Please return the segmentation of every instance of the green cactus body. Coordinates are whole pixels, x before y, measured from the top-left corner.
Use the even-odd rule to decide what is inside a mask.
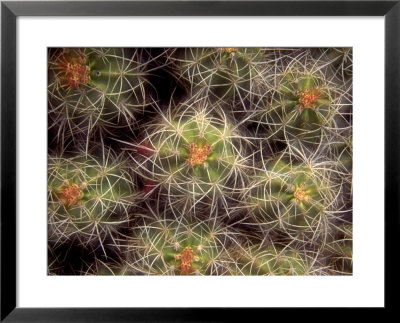
[[[268,275],[266,276],[282,275],[286,276],[291,275],[295,276],[298,275],[309,275],[310,268],[305,259],[304,255],[297,251],[288,249],[284,250],[285,249],[265,248],[261,249],[254,247],[238,259],[236,263],[238,274],[243,275]]]
[[[128,221],[128,215],[127,211],[133,204],[134,183],[123,169],[121,164],[103,166],[93,157],[89,156],[70,159],[64,158],[50,158],[49,163],[48,188],[48,201],[49,223],[57,239],[67,239],[74,235],[78,235],[87,241],[103,236],[106,232]]]
[[[74,135],[81,133],[87,134],[97,127],[101,129],[111,129],[115,127],[128,126],[134,121],[137,113],[143,110],[146,105],[146,91],[147,85],[145,69],[145,64],[141,62],[139,52],[115,48],[87,48],[83,50],[77,49],[69,49],[62,52],[57,52],[49,59],[49,84],[48,88],[49,98],[49,116],[54,127],[67,127],[65,132]]]
[[[266,119],[266,123],[270,126],[273,135],[276,139],[294,143],[299,142],[304,145],[313,145],[320,142],[324,127],[328,125],[333,116],[333,112],[330,106],[330,102],[329,88],[319,79],[310,75],[301,75],[287,74],[282,81],[278,91],[273,98],[272,102],[267,103],[266,113],[263,113]]]
[[[319,226],[320,218],[324,210],[324,191],[323,184],[307,168],[298,166],[294,168],[282,161],[267,163],[266,170],[258,175],[255,183],[250,191],[250,200],[255,205],[253,213],[256,219],[262,222],[288,230],[295,231],[308,230]]]
[[[192,48],[185,49],[183,57],[181,61],[181,68],[183,76],[189,80],[194,86],[194,90],[209,90],[215,99],[226,101],[239,100],[243,100],[252,93],[255,93],[255,86],[259,77],[259,71],[258,67],[262,62],[263,56],[262,51],[258,48]]]
[[[227,195],[234,190],[233,185],[229,185],[241,171],[236,161],[241,149],[240,145],[234,144],[232,138],[236,136],[228,124],[224,124],[219,118],[205,115],[203,112],[187,111],[179,116],[163,121],[161,125],[151,131],[145,139],[146,142],[150,142],[153,147],[154,153],[147,164],[140,163],[144,171],[149,173],[153,180],[162,184],[170,197],[179,196],[186,196],[190,200],[199,200],[207,197],[211,199],[223,195]]]
[[[135,236],[139,237],[135,244],[138,250],[140,257],[134,261],[134,267],[141,268],[143,273],[154,275],[215,275],[226,274],[229,268],[223,244],[224,239],[218,231],[211,228],[203,222],[199,223],[180,223],[170,220],[159,220],[135,230]]]
[[[124,52],[120,49],[113,48],[105,51],[95,49],[86,51],[87,65],[90,70],[90,85],[95,88],[111,101],[116,104],[119,102],[128,100],[137,101],[139,97],[143,100],[141,91],[144,90],[140,87],[144,82],[145,73],[138,68],[140,62],[134,61],[135,57],[131,58],[132,54],[130,56],[126,57]]]

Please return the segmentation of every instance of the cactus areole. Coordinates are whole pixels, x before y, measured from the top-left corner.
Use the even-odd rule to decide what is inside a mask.
[[[301,202],[306,201],[308,200],[308,196],[302,186],[301,187],[297,187],[297,188],[293,194],[296,202]]]
[[[235,56],[235,55],[239,49],[240,48],[221,48],[222,53],[224,54],[228,54],[232,57]]]
[[[68,185],[64,185],[61,189],[60,196],[60,200],[64,205],[69,207],[74,206],[76,206],[81,199],[82,199],[84,195],[82,190],[81,189],[77,184],[66,184]]]
[[[188,160],[187,160],[190,167],[193,167],[197,165],[204,165],[209,155],[212,151],[212,149],[211,145],[207,144],[203,145],[198,145],[194,143],[190,143],[187,147],[189,154]]]
[[[318,88],[315,88],[311,89],[304,89],[300,91],[297,91],[296,94],[299,98],[299,109],[301,110],[307,108],[312,108],[313,106],[319,98],[319,97],[321,93],[319,89]]]
[[[222,48],[221,50],[224,52],[230,53],[235,52],[240,48]]]
[[[195,253],[191,247],[185,247],[182,251],[182,252],[176,255],[175,256],[175,260],[179,260],[180,262],[179,269],[180,267],[180,272],[181,276],[184,272],[185,275],[189,275],[189,274],[193,269],[192,263],[198,260],[198,258]]]
[[[84,55],[80,56],[71,58],[67,60],[64,55],[62,58],[63,62],[60,66],[61,70],[62,78],[64,82],[63,86],[65,86],[71,89],[74,88],[79,88],[80,85],[86,85],[90,83],[90,68],[86,64],[86,59]]]

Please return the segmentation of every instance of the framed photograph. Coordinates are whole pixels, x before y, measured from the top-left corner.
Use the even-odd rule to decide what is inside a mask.
[[[4,1],[1,7],[2,26],[1,45],[1,321],[103,322],[144,321],[228,321],[274,308],[392,308],[389,289],[397,280],[392,261],[396,243],[389,238],[398,236],[398,142],[400,6],[399,1],[148,1],[44,2]]]

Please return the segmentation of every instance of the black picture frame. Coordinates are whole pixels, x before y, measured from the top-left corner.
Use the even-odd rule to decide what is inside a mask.
[[[394,294],[394,290],[398,284],[398,274],[392,262],[397,258],[396,243],[390,242],[399,236],[399,214],[400,146],[399,142],[400,98],[400,1],[262,1],[103,1],[95,3],[82,1],[67,2],[47,1],[5,1],[1,3],[1,242],[1,322],[129,322],[144,322],[235,321],[244,315],[249,319],[265,315],[268,308],[216,308],[212,309],[196,308],[24,308],[16,307],[17,291],[16,243],[17,239],[16,224],[16,177],[17,173],[16,138],[17,133],[16,114],[16,53],[16,19],[20,16],[384,16],[385,24],[385,188],[385,310],[395,307]]]

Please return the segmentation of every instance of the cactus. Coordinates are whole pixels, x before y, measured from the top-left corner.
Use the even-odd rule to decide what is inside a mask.
[[[135,182],[122,162],[109,150],[102,160],[92,156],[78,155],[72,158],[49,156],[48,167],[49,172],[48,179],[48,195],[49,239],[61,242],[78,239],[82,244],[87,245],[93,241],[102,242],[107,235],[111,235],[120,227],[126,225],[130,217],[129,211],[135,204],[134,193],[136,189]]]
[[[254,205],[253,214],[256,219],[261,222],[288,232],[311,231],[315,235],[317,228],[321,228],[321,223],[326,221],[325,207],[330,204],[327,201],[329,197],[327,193],[328,187],[324,184],[316,173],[301,164],[297,166],[286,163],[281,160],[272,160],[265,163],[265,169],[256,175],[253,182],[249,189],[250,202]]]
[[[145,221],[143,225],[135,228],[133,236],[136,237],[134,244],[137,251],[135,258],[127,263],[134,268],[139,268],[142,273],[148,275],[224,275],[229,274],[230,266],[229,267],[230,260],[226,250],[226,246],[229,242],[230,235],[227,229],[217,221],[192,221],[190,220],[178,221],[166,218]]]
[[[254,113],[249,119],[258,125],[257,128],[267,140],[271,139],[276,140],[295,148],[312,152],[322,144],[327,144],[333,135],[351,127],[351,121],[349,117],[351,113],[351,83],[343,80],[331,71],[329,63],[325,63],[326,57],[325,53],[316,58],[306,52],[288,62],[284,61],[277,64],[274,90],[256,105]]]
[[[83,49],[71,48],[72,49],[56,50],[50,51],[49,62],[49,82],[48,91],[49,113],[49,129],[56,128],[58,140],[65,140],[65,137],[75,137],[79,135],[87,136],[97,131],[106,132],[123,127],[133,126],[137,114],[143,111],[148,104],[147,94],[149,85],[147,79],[146,65],[139,50],[108,48],[87,48]]]
[[[266,246],[262,244],[256,244],[238,253],[234,256],[236,269],[235,275],[244,275],[249,276],[258,275],[275,276],[282,275],[289,276],[316,275],[320,275],[322,266],[314,261],[313,257],[305,252],[289,246],[284,248],[278,245],[272,245]]]
[[[299,141],[306,144],[320,143],[323,129],[328,123],[333,114],[330,107],[329,89],[318,79],[310,75],[294,75],[291,73],[286,75],[280,86],[280,92],[273,98],[274,102],[266,118],[268,123],[271,127],[275,137],[281,140],[288,141]]]
[[[244,152],[246,143],[240,139],[240,135],[229,122],[224,114],[219,115],[217,108],[200,107],[195,104],[183,104],[178,110],[178,114],[168,114],[159,116],[158,122],[153,121],[151,127],[146,127],[146,133],[143,140],[137,146],[136,152],[142,152],[136,155],[137,171],[142,178],[148,178],[163,188],[163,192],[173,201],[181,200],[185,202],[197,203],[209,205],[218,200],[222,201],[227,209],[227,199],[237,190],[242,188],[244,179]],[[146,155],[146,163],[141,160],[141,155]]]
[[[178,59],[180,66],[180,77],[186,79],[191,86],[193,91],[204,91],[209,94],[218,101],[229,102],[241,102],[243,107],[245,101],[256,94],[261,95],[263,90],[263,81],[260,72],[263,67],[263,51],[258,48],[187,48],[183,50],[182,57]]]

